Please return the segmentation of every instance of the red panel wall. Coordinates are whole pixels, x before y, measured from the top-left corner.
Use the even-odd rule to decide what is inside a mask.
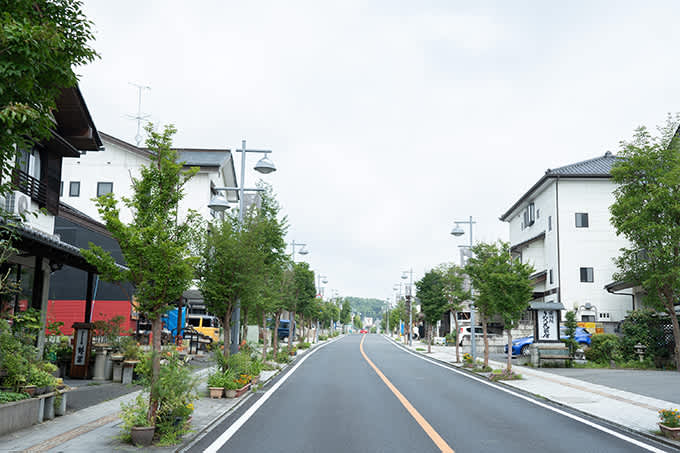
[[[85,304],[85,300],[48,300],[47,323],[60,321],[64,323],[61,329],[63,335],[71,335],[73,332],[72,325],[76,322],[84,322]],[[126,300],[121,301],[94,301],[92,309],[92,321],[101,320],[106,320],[119,315],[123,317],[122,330],[134,330],[134,321],[130,319],[131,311],[130,303]]]

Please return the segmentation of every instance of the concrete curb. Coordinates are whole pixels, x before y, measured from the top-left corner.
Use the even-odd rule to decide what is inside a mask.
[[[680,449],[680,442],[675,442],[662,436],[658,436],[648,432],[636,430],[605,419],[565,404],[542,395],[535,394],[525,390],[505,384],[503,381],[488,381],[491,383],[535,399],[539,398],[557,406],[604,424],[612,426],[622,431],[640,436],[675,449]],[[382,335],[387,339],[393,342],[398,347],[404,350],[421,356],[428,359],[439,363],[453,369],[461,371],[475,377],[482,378],[483,376],[463,367],[459,367],[449,362],[429,356],[419,351],[409,349],[392,338]]]

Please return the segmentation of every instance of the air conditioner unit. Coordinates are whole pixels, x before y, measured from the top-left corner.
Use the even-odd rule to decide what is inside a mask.
[[[25,213],[29,210],[31,205],[30,198],[26,195],[20,192],[15,191],[9,194],[5,197],[0,197],[0,204],[4,210],[4,211],[14,215],[19,216]]]

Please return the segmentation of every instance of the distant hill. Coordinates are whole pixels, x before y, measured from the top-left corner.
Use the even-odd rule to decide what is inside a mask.
[[[385,308],[385,301],[383,300],[371,298],[351,297],[344,298],[349,301],[353,312],[357,313],[361,313],[362,318],[365,317],[380,318]]]

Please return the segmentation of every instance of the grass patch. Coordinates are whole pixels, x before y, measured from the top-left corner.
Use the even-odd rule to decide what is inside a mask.
[[[416,351],[422,351],[420,352],[427,350],[424,348],[418,347],[417,346]]]

